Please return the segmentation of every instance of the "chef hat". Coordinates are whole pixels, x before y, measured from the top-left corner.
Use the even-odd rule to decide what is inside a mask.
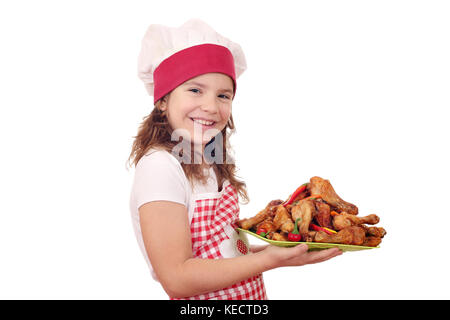
[[[191,19],[178,28],[173,28],[156,24],[150,25],[142,41],[142,45],[138,60],[138,76],[144,83],[149,95],[154,96],[154,103],[184,82],[199,75],[211,72],[217,72],[225,74],[231,77],[234,83],[234,91],[236,91],[236,79],[246,70],[246,62],[244,54],[239,44],[233,42],[219,34],[208,25],[199,19]]]

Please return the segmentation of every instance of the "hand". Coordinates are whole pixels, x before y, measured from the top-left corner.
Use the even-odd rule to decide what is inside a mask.
[[[268,257],[273,264],[272,267],[274,268],[286,266],[300,266],[308,264],[312,264],[326,261],[343,253],[341,249],[335,248],[327,249],[318,251],[314,251],[308,252],[308,246],[305,244],[301,244],[294,247],[288,248],[272,246],[268,246],[264,251],[268,256]]]

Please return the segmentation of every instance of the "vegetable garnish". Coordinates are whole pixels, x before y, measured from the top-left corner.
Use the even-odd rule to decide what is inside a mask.
[[[303,199],[304,200],[310,199],[313,200],[317,199],[321,199],[323,197],[319,194],[313,194]]]
[[[267,234],[267,230],[263,228],[259,228],[256,233],[262,237],[266,237]]]
[[[289,232],[288,237],[288,239],[289,241],[298,242],[301,240],[301,236],[298,229],[298,221],[302,220],[300,219],[302,218],[297,218],[295,222],[294,229],[292,232]]]
[[[303,184],[295,190],[293,194],[289,197],[289,199],[285,201],[282,205],[285,207],[293,202],[298,195],[304,191],[305,191],[309,183],[305,183]]]
[[[310,228],[314,230],[315,231],[322,231],[328,234],[338,233],[336,231],[325,227],[321,227],[316,225],[312,223],[310,224]]]

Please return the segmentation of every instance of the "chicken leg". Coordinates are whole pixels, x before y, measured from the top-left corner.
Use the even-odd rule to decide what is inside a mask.
[[[294,224],[289,213],[286,208],[282,205],[279,205],[277,208],[274,219],[273,218],[273,223],[276,229],[280,229],[283,232],[288,232],[286,233],[293,231],[294,227]]]
[[[305,200],[300,200],[298,204],[293,207],[291,211],[292,218],[295,222],[300,217],[299,224],[299,232],[304,242],[305,241],[312,241],[311,237],[308,234],[310,224],[315,213],[315,206],[313,200],[309,199],[303,199]]]
[[[357,215],[358,213],[358,208],[354,205],[343,200],[337,195],[329,181],[316,176],[311,178],[308,188],[309,188],[311,194],[320,195],[322,199],[330,205],[336,208],[340,211],[344,211],[350,214]]]
[[[237,222],[238,226],[242,228],[243,229],[248,230],[250,229],[259,223],[265,220],[269,217],[269,214],[267,209],[262,209],[256,216],[249,218],[242,219]]]
[[[377,224],[379,222],[379,218],[376,214],[371,214],[367,216],[361,217],[355,216],[342,211],[342,213],[336,216],[334,216],[333,221],[333,225],[335,230],[341,230],[347,227],[355,225],[367,224],[374,225],[372,224]]]
[[[322,231],[317,232],[314,239],[315,242],[328,243],[346,244],[357,245],[361,245],[366,241],[365,231],[363,228],[356,226],[352,226],[341,230],[337,233],[333,234],[328,234]]]

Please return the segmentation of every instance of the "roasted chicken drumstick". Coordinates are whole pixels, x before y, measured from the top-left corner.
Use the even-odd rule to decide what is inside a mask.
[[[259,212],[256,216],[238,221],[238,225],[243,229],[248,230],[265,220],[273,217],[274,213],[278,207],[283,201],[281,200],[274,200],[270,202],[269,202],[265,208]]]
[[[333,243],[355,245],[362,245],[365,241],[366,238],[364,229],[360,227],[356,226],[352,226],[341,230],[338,233],[330,235],[322,231],[317,232],[314,238],[314,242],[329,243]]]
[[[313,200],[309,199],[304,199],[299,201],[299,203],[292,208],[291,212],[293,221],[295,221],[300,217],[299,224],[299,232],[303,240],[301,241],[312,241],[311,237],[308,235],[309,227],[316,210]]]
[[[350,214],[357,215],[358,213],[358,208],[354,205],[343,200],[337,195],[329,181],[316,176],[311,178],[308,188],[309,188],[311,194],[320,195],[323,200],[330,205],[336,208],[340,211],[344,211]]]
[[[294,224],[291,218],[291,216],[287,210],[283,205],[279,205],[277,208],[273,221],[273,223],[276,229],[280,229],[283,232],[289,232],[293,231],[294,227]]]
[[[268,218],[269,214],[267,210],[265,209],[261,211],[255,216],[247,219],[243,219],[239,221],[238,220],[238,225],[243,229],[247,230],[252,228],[254,226]]]
[[[377,224],[379,222],[379,218],[377,215],[373,214],[367,215],[369,216],[360,217],[342,212],[342,213],[334,217],[333,221],[333,225],[335,230],[341,230],[347,227],[355,225],[367,224],[374,225],[372,224]]]
[[[330,207],[329,205],[323,202],[318,201],[314,201],[316,209],[316,213],[315,218],[320,227],[332,228],[331,222]]]

